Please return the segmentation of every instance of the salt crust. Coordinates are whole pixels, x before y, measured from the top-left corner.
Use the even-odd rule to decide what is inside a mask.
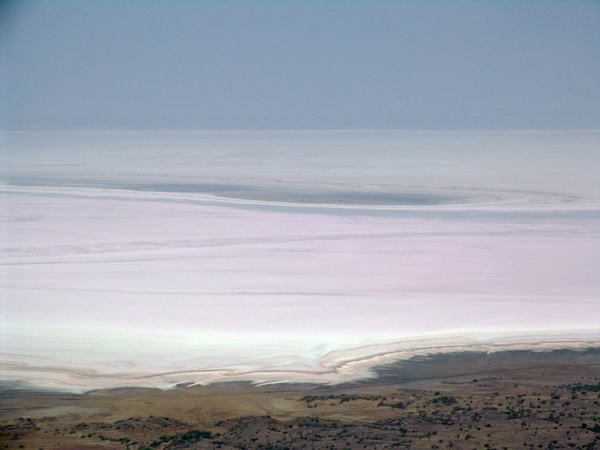
[[[548,351],[559,349],[584,349],[600,346],[600,334],[597,329],[577,330],[560,329],[533,331],[529,335],[493,333],[486,335],[481,333],[437,334],[421,337],[376,341],[350,346],[341,346],[321,352],[294,356],[266,355],[235,363],[227,362],[206,364],[190,361],[165,360],[162,365],[150,357],[150,364],[140,364],[140,359],[128,360],[126,348],[117,360],[109,358],[101,365],[87,364],[68,363],[68,359],[58,360],[38,354],[20,353],[17,346],[10,354],[4,345],[0,370],[2,380],[21,382],[28,386],[77,391],[119,386],[141,386],[169,388],[181,383],[207,384],[216,382],[245,380],[257,383],[299,382],[334,384],[376,376],[376,367],[418,356],[467,351],[488,352],[517,350]],[[95,199],[157,201],[223,206],[251,206],[259,208],[292,208],[298,211],[309,208],[324,210],[405,210],[466,211],[470,210],[491,211],[551,211],[598,210],[599,196],[586,196],[584,192],[551,192],[542,190],[501,188],[493,189],[454,186],[444,187],[424,187],[432,194],[467,194],[465,203],[434,205],[364,205],[315,203],[301,199],[282,196],[280,200],[231,198],[202,193],[147,192],[128,190],[94,188],[1,186],[3,193],[43,196],[64,196]]]
[[[600,347],[600,334],[596,329],[585,332],[569,333],[552,333],[533,335],[508,335],[485,339],[451,335],[408,339],[394,342],[381,342],[328,352],[317,359],[315,363],[276,364],[277,357],[202,369],[170,370],[167,366],[157,373],[135,369],[136,363],[130,362],[130,370],[107,370],[60,365],[43,365],[23,355],[5,355],[4,360],[0,365],[0,377],[6,381],[16,381],[20,387],[83,392],[97,389],[121,387],[147,387],[169,389],[181,384],[192,385],[204,385],[223,382],[244,381],[259,385],[279,383],[311,383],[333,385],[367,379],[376,379],[377,367],[416,357],[428,357],[433,355],[470,352],[483,352],[488,353],[514,351],[546,352],[563,349],[578,351]]]

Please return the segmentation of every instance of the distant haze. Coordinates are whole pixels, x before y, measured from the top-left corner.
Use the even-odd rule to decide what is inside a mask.
[[[465,129],[600,128],[600,1],[375,2],[341,1],[317,2],[206,1],[200,2],[87,2],[41,1],[21,2],[3,10],[0,53],[2,91],[0,99],[3,128],[146,129]]]

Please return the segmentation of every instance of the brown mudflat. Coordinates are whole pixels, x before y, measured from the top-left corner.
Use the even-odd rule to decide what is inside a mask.
[[[61,449],[233,449],[371,449],[376,448],[429,449],[600,448],[600,349],[590,349],[583,351],[468,353],[451,354],[414,359],[379,368],[377,379],[331,387],[311,384],[286,384],[255,386],[248,383],[226,383],[169,390],[127,388],[95,391],[80,395],[5,388],[0,394],[0,448]]]

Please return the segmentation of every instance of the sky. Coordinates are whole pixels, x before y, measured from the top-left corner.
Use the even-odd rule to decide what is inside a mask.
[[[600,1],[180,1],[59,1],[16,2],[3,9],[0,35],[1,127],[7,129],[410,129],[441,130],[600,128]]]

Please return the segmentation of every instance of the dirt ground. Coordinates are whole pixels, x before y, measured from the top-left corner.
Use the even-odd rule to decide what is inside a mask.
[[[0,448],[130,450],[153,449],[359,449],[368,448],[432,449],[600,448],[600,349],[590,349],[583,351],[468,353],[419,358],[380,368],[376,379],[336,386],[305,384],[283,384],[255,386],[249,383],[232,383],[185,387],[169,390],[129,388],[92,391],[82,395],[6,388],[0,391]]]

